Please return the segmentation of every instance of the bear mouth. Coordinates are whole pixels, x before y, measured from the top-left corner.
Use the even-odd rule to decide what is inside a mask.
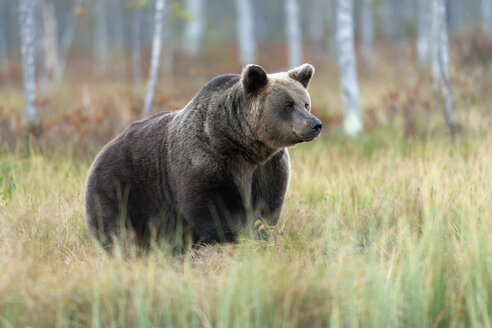
[[[300,143],[305,142],[309,142],[315,139],[320,135],[321,131],[310,131],[309,133],[301,134],[298,133],[294,131],[295,134],[298,140],[297,142]]]

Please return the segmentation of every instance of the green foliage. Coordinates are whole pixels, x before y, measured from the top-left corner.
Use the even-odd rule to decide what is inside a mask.
[[[185,21],[185,22],[190,21],[194,19],[193,15],[187,12],[185,8],[177,1],[172,1],[169,6],[170,15],[173,19]]]
[[[150,5],[148,0],[135,0],[133,1],[129,1],[127,4],[127,8],[131,10],[141,9],[148,10]]]
[[[192,15],[187,12],[180,2],[176,1],[171,1],[167,7],[169,11],[169,17],[175,20],[190,21],[194,19]],[[128,2],[126,6],[128,9],[133,10],[140,9],[147,10],[150,8],[150,4],[148,0],[134,0]]]
[[[16,187],[15,183],[6,178],[6,177],[4,173],[0,168],[0,203],[1,205],[5,205],[9,202],[12,197],[12,194]]]

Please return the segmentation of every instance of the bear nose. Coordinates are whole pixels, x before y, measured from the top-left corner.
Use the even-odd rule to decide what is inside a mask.
[[[311,128],[317,132],[320,132],[322,128],[322,122],[317,119],[311,124]]]

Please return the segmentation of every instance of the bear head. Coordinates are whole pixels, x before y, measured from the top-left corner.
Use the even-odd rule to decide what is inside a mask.
[[[244,68],[241,75],[241,81],[248,106],[249,116],[249,124],[253,126],[257,138],[272,149],[278,149],[302,142],[310,141],[319,136],[322,126],[320,120],[310,113],[311,103],[307,88],[314,73],[314,67],[308,63],[288,71],[268,75],[260,65],[249,65]]]

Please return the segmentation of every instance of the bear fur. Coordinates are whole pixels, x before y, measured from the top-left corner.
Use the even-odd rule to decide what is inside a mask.
[[[286,147],[317,138],[321,129],[321,122],[310,113],[310,98],[306,89],[315,69],[308,63],[287,72],[268,74],[258,65],[247,65],[241,75],[233,74],[219,76],[208,82],[182,110],[175,112],[163,112],[133,123],[120,135],[106,145],[97,156],[89,172],[86,189],[86,218],[89,229],[102,245],[110,247],[124,227],[132,232],[140,245],[147,245],[151,238],[164,239],[173,244],[182,244],[185,240],[195,244],[235,241],[240,230],[250,224],[249,220],[260,218],[269,224],[275,224],[279,218],[290,175],[290,161]]]

